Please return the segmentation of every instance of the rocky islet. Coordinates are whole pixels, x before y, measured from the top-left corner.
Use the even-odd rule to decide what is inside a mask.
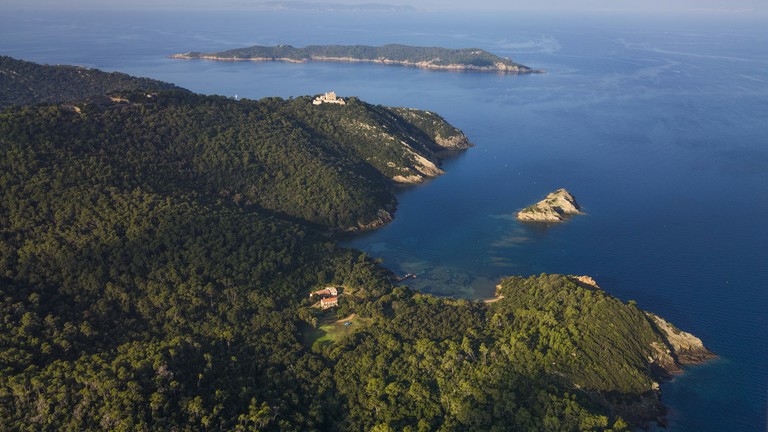
[[[528,222],[563,222],[568,216],[582,214],[580,207],[575,198],[566,189],[562,188],[547,195],[543,200],[520,211],[516,216],[518,220]]]

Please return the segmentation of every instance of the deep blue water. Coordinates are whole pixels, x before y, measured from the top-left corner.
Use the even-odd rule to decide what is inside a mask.
[[[382,258],[393,271],[418,273],[414,287],[440,295],[480,298],[491,296],[499,277],[514,274],[563,273],[592,275],[605,290],[626,301],[630,299],[702,338],[720,359],[694,368],[663,387],[663,401],[671,407],[669,431],[766,431],[768,370],[768,32],[765,19],[750,17],[586,15],[563,17],[549,15],[329,14],[244,12],[240,13],[33,13],[0,9],[0,54],[46,63],[78,64],[165,80],[202,93],[254,98],[314,94],[332,90],[343,96],[356,95],[369,102],[420,108],[437,112],[464,131],[477,146],[443,165],[447,174],[424,185],[402,191],[394,223],[347,243]],[[166,59],[168,53],[225,49],[256,44],[382,44],[391,42],[452,47],[479,47],[549,72],[541,75],[515,76],[437,72],[372,65],[190,62]],[[576,196],[586,213],[560,225],[545,228],[517,223],[513,212],[564,186]]]

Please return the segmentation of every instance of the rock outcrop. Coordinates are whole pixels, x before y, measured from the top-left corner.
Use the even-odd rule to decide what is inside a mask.
[[[358,222],[357,226],[349,227],[340,231],[348,232],[360,232],[373,230],[381,227],[391,222],[394,218],[392,212],[394,209],[389,210],[385,209],[379,209],[376,214],[376,215],[372,220],[365,222]]]
[[[460,134],[444,137],[438,134],[434,138],[436,143],[442,147],[448,150],[463,150],[474,146],[463,133]]]
[[[579,276],[571,276],[572,280],[576,283],[583,288],[590,289],[601,289],[597,283],[592,277],[585,275]]]
[[[677,328],[662,318],[650,312],[645,312],[664,339],[670,350],[669,354],[681,365],[701,363],[708,360],[718,356],[705,348],[701,340],[692,334],[681,330]],[[674,367],[668,372],[676,372],[680,367]]]
[[[565,189],[562,188],[547,195],[545,199],[535,204],[524,209],[517,214],[517,219],[522,221],[539,222],[560,222],[566,219],[568,215],[580,214],[580,207],[573,196]]]
[[[474,146],[462,131],[449,123],[441,116],[433,112],[410,108],[391,107],[390,109],[413,125],[433,141],[435,145],[428,143],[428,148],[434,152],[464,150]]]

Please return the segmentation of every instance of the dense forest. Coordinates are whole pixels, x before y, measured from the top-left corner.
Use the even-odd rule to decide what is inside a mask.
[[[346,106],[314,106],[309,97],[287,100],[272,98],[255,101],[208,97],[178,91],[157,94],[140,92],[123,93],[119,96],[90,98],[84,102],[39,108],[20,107],[8,110],[1,127],[8,141],[30,153],[32,159],[79,160],[87,158],[103,172],[103,181],[122,189],[141,187],[164,193],[184,191],[208,198],[226,199],[246,207],[256,207],[331,228],[356,229],[387,220],[395,205],[391,184],[393,180],[430,177],[441,173],[435,151],[444,148],[425,132],[424,124],[409,124],[395,110],[363,103],[353,98]],[[434,119],[435,135],[444,130],[443,119]],[[76,167],[56,166],[60,169],[80,170]],[[458,136],[462,136],[459,130],[450,129]]]
[[[658,367],[659,350],[674,354],[674,348],[644,312],[572,277],[553,275],[503,280],[494,303],[433,297],[393,284],[391,273],[363,253],[337,246],[327,231],[362,227],[395,205],[392,178],[403,173],[417,174],[420,158],[437,164],[440,149],[469,146],[462,134],[435,114],[369,105],[353,98],[346,106],[312,105],[310,97],[237,101],[176,90],[159,91],[154,85],[96,96],[90,90],[65,103],[12,106],[0,114],[0,429],[14,431],[67,430],[421,430],[594,430],[622,430],[664,414],[654,386],[664,371]],[[330,285],[342,290],[339,307],[323,312],[307,294]]]
[[[297,62],[316,61],[332,61],[342,59],[361,61],[430,66],[436,68],[451,67],[472,70],[483,70],[506,71],[518,73],[531,73],[539,71],[514,62],[507,58],[497,56],[484,50],[473,48],[452,49],[439,47],[419,47],[395,44],[379,46],[355,45],[313,45],[302,48],[298,48],[288,45],[266,46],[256,46],[209,53],[191,52],[174,56],[176,58],[200,58],[230,60],[245,60],[252,59],[293,61]]]
[[[65,65],[50,66],[19,60],[6,56],[0,56],[0,108],[12,105],[63,102],[90,96],[103,95],[111,92],[141,89],[148,90],[152,89],[161,90],[173,89],[184,90],[172,84],[146,78],[140,78],[117,72],[108,73],[99,70],[82,67]]]

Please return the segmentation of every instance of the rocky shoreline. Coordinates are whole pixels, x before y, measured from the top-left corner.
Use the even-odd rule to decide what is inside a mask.
[[[683,372],[682,371],[681,365],[688,365],[699,364],[718,356],[705,348],[702,341],[697,337],[690,333],[682,331],[659,316],[649,312],[645,313],[657,331],[665,340],[667,348],[653,346],[658,355],[654,359],[669,375]]]
[[[659,383],[671,380],[673,376],[684,373],[683,366],[701,364],[718,356],[707,349],[700,339],[687,332],[680,331],[659,316],[649,312],[644,312],[664,341],[664,346],[655,342],[650,345],[655,352],[648,358],[650,374],[655,377],[656,381],[651,390],[639,395],[638,399],[630,401],[619,398],[613,399],[605,395],[593,395],[611,410],[611,415],[617,415],[645,429],[649,429],[654,423],[666,428],[668,409],[662,402],[662,394]]]
[[[588,389],[576,384],[574,389],[589,397],[593,403],[605,407],[612,417],[620,417],[634,425],[647,430],[654,424],[666,426],[668,409],[662,402],[660,383],[668,381],[676,375],[684,373],[683,366],[701,364],[718,357],[717,355],[707,349],[699,338],[676,327],[657,315],[640,309],[656,338],[646,348],[648,355],[644,361],[646,369],[644,373],[653,380],[651,384],[645,391],[638,393],[603,392]],[[581,288],[598,292],[603,290],[592,277],[584,275],[568,275],[564,276]],[[504,281],[496,286],[496,291],[493,298],[479,300],[484,304],[489,306],[503,300],[505,296],[501,292]]]
[[[673,376],[684,372],[683,366],[700,364],[719,356],[707,349],[699,338],[688,332],[684,332],[657,315],[647,311],[642,311],[656,334],[660,336],[662,343],[656,342],[650,342],[651,354],[647,359],[648,372],[656,381],[650,390],[640,394],[638,399],[630,402],[624,398],[597,393],[590,393],[591,397],[601,404],[610,408],[612,415],[617,415],[647,429],[653,422],[666,427],[667,407],[661,403],[661,392],[659,382],[669,381]],[[599,290],[601,289],[594,279],[588,276],[569,276],[573,281],[583,288]]]
[[[674,376],[684,372],[683,366],[701,364],[718,356],[707,349],[699,338],[691,334],[678,329],[659,316],[646,311],[645,314],[654,328],[664,341],[664,346],[655,342],[651,344],[654,352],[649,358],[649,367],[651,375],[655,376],[658,382],[664,382],[670,380]],[[634,403],[608,404],[614,413],[623,417],[644,428],[648,428],[654,422],[662,426],[666,426],[668,409],[661,401],[662,393],[658,383],[654,383],[652,391],[641,395],[640,401]]]
[[[231,62],[247,61],[254,62],[287,62],[292,63],[325,62],[350,63],[370,63],[411,67],[422,69],[465,72],[486,72],[506,74],[517,74],[546,73],[540,69],[532,69],[515,65],[506,65],[500,62],[495,63],[491,66],[483,66],[468,64],[454,64],[442,65],[429,61],[416,62],[403,60],[394,60],[385,58],[369,59],[362,59],[350,57],[311,56],[303,59],[298,59],[283,57],[222,57],[213,55],[193,53],[172,54],[167,57],[172,59],[195,60],[199,59],[204,60]]]

